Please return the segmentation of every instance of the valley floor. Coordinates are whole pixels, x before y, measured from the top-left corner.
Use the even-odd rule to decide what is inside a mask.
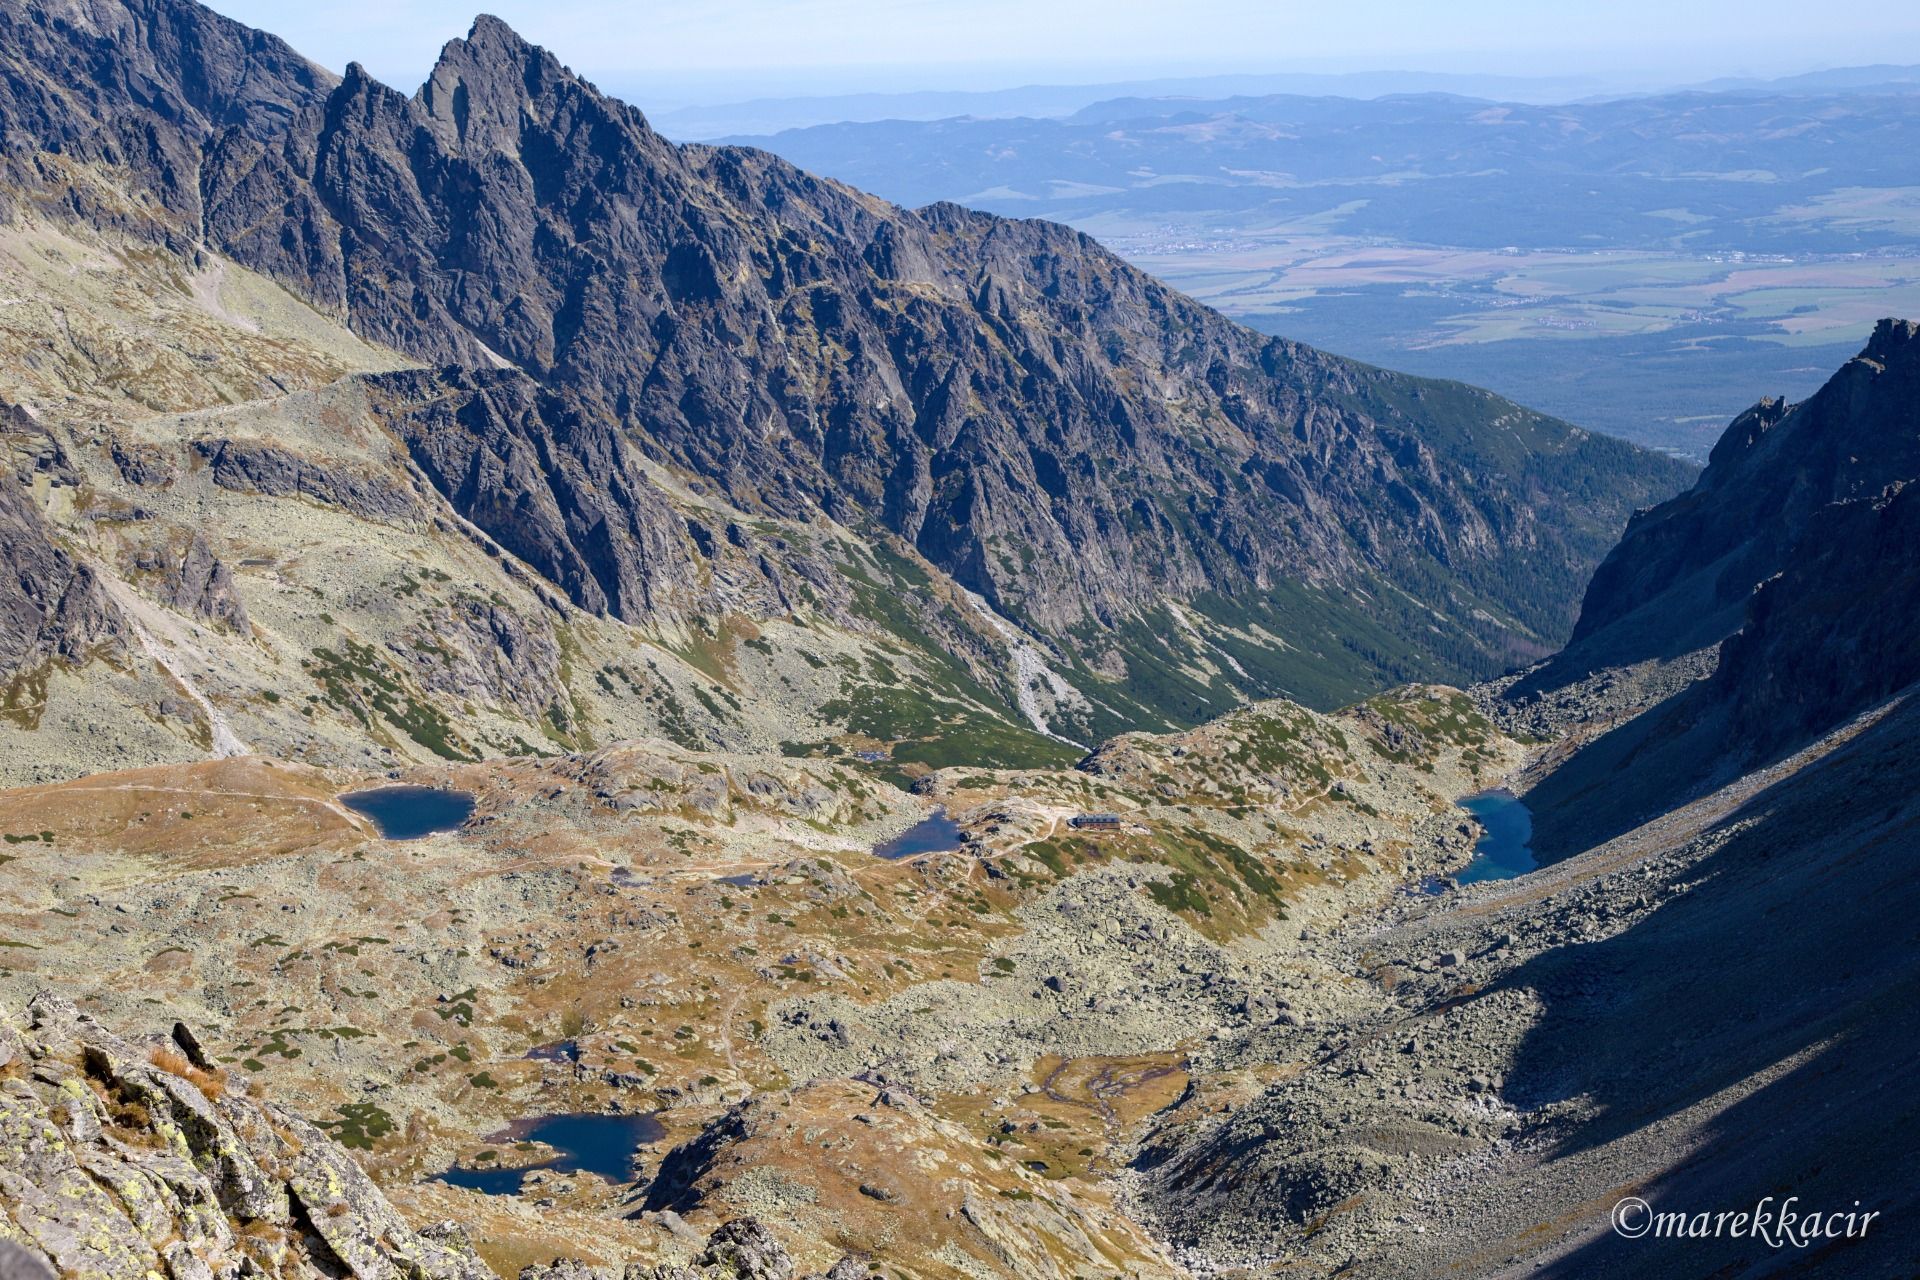
[[[1914,1052],[1899,1013],[1916,986],[1909,958],[1877,945],[1913,918],[1913,805],[1885,764],[1915,748],[1920,717],[1897,701],[1786,761],[1531,875],[1425,895],[1408,889],[1465,863],[1474,829],[1451,799],[1520,771],[1525,756],[1452,695],[1419,695],[1328,719],[1275,703],[1168,739],[1131,735],[1066,774],[944,770],[916,798],[837,766],[632,746],[581,757],[412,771],[407,780],[470,791],[478,808],[460,833],[386,842],[333,798],[358,778],[255,759],[152,769],[0,794],[5,1004],[52,984],[129,1029],[186,1019],[216,1056],[345,1141],[415,1223],[459,1219],[502,1275],[551,1257],[686,1257],[718,1223],[750,1212],[821,1268],[849,1249],[904,1275],[1446,1274],[1696,1275],[1722,1267],[1848,1275],[1908,1275],[1916,1261],[1899,1170],[1912,1107],[1886,1093]],[[488,1137],[524,1115],[607,1111],[658,1117],[629,1184],[535,1169],[518,1196],[488,1196],[433,1180],[442,1169],[538,1166],[555,1153]],[[1790,1247],[1757,1241],[1625,1239],[1609,1231],[1609,1210],[1630,1195],[1666,1212],[1747,1208],[1788,1185],[1807,1209],[1880,1213],[1867,1238]],[[959,818],[958,846],[888,862],[870,850],[937,804]],[[1124,814],[1120,831],[1077,836],[1065,819],[1099,809]]]
[[[415,1220],[466,1222],[482,1255],[505,1275],[550,1256],[673,1258],[721,1222],[752,1213],[820,1267],[852,1249],[909,1276],[1179,1274],[1183,1268],[1115,1199],[1148,1128],[1229,1113],[1287,1075],[1286,1064],[1228,1061],[1254,1029],[1311,1035],[1325,1019],[1366,1008],[1362,987],[1320,947],[1356,909],[1468,861],[1472,834],[1450,801],[1511,771],[1520,755],[1459,693],[1434,687],[1383,697],[1330,718],[1282,702],[1254,706],[1182,735],[1125,735],[1067,771],[940,770],[914,796],[846,765],[635,744],[579,756],[410,769],[402,780],[471,793],[476,808],[459,832],[385,841],[336,797],[382,779],[246,757],[0,792],[0,1002],[16,1008],[50,985],[129,1032],[189,1023],[221,1070],[244,1074],[345,1142]],[[584,1172],[533,1171],[520,1196],[486,1196],[433,1180],[451,1164],[480,1169],[542,1164],[553,1152],[490,1138],[510,1121],[564,1112],[652,1114],[660,1124],[627,1185]],[[889,861],[874,848],[940,808],[958,819],[956,846]],[[1118,828],[1076,830],[1072,817],[1118,813]]]

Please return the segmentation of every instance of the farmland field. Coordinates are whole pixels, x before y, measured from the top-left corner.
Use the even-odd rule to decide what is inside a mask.
[[[1080,224],[1112,248],[1214,307],[1259,328],[1398,369],[1476,382],[1577,423],[1700,459],[1728,420],[1762,392],[1800,399],[1855,350],[1881,315],[1920,316],[1920,254],[1881,253],[1792,258],[1629,250],[1488,250],[1369,242],[1296,225],[1249,231],[1197,231],[1192,227],[1095,217]],[[1885,202],[1847,204],[1844,217]]]

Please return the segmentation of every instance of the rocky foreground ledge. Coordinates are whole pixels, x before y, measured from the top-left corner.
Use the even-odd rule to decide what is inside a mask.
[[[239,1280],[244,1277],[380,1280],[493,1280],[493,1273],[474,1253],[460,1224],[449,1220],[416,1230],[405,1221],[348,1154],[318,1128],[255,1094],[247,1082],[210,1066],[189,1029],[177,1024],[171,1037],[140,1042],[122,1039],[57,994],[41,993],[18,1018],[0,1009],[0,1275],[9,1280],[145,1280]],[[564,1260],[524,1270],[519,1280],[793,1280],[796,1268],[780,1244],[752,1218],[722,1225],[690,1265],[629,1264],[611,1271]],[[849,1257],[833,1267],[826,1280],[863,1280],[870,1268]]]

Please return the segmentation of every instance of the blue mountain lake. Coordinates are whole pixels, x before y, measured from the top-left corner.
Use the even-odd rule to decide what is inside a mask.
[[[561,1173],[586,1172],[618,1184],[630,1181],[636,1148],[664,1136],[664,1127],[651,1113],[635,1114],[568,1113],[527,1118],[486,1139],[503,1146],[523,1142],[541,1142],[555,1149],[556,1155],[543,1163],[515,1168],[451,1168],[438,1175],[439,1181],[493,1195],[516,1194],[525,1174],[540,1169]]]
[[[943,810],[936,810],[933,814],[893,838],[874,847],[874,854],[885,859],[900,859],[924,853],[956,849],[960,845],[961,827]]]
[[[346,807],[369,818],[385,839],[409,840],[456,829],[470,816],[475,806],[474,798],[467,792],[419,786],[390,786],[344,794],[338,798]]]
[[[1532,825],[1530,809],[1511,792],[1501,789],[1477,793],[1458,802],[1481,823],[1486,833],[1475,843],[1475,855],[1469,865],[1453,877],[1461,885],[1514,877],[1536,869],[1538,864],[1530,848]]]

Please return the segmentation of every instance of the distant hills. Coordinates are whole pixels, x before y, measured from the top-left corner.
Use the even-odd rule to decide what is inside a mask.
[[[1304,96],[1365,100],[1397,95],[1433,93],[1496,101],[1544,105],[1679,92],[1740,92],[1805,93],[1864,92],[1920,84],[1920,66],[1877,65],[1816,71],[1776,79],[1731,77],[1678,86],[1611,75],[1527,76],[1392,70],[1333,73],[1250,73],[1112,81],[1086,84],[1035,84],[996,90],[883,92],[774,96],[734,102],[678,106],[649,113],[654,126],[672,138],[694,141],[769,134],[833,123],[868,123],[886,120],[920,121],[967,117],[986,119],[1016,117],[1061,118],[1100,102],[1121,98],[1216,100],[1229,97]],[[625,83],[616,75],[607,87],[621,91]]]
[[[1064,117],[1099,102],[1120,98],[1211,99],[1234,96],[1305,95],[1369,99],[1392,94],[1432,92],[1524,102],[1554,102],[1601,95],[1611,86],[1597,77],[1526,77],[1387,70],[1378,72],[1246,74],[1128,80],[1088,84],[1038,84],[998,90],[893,92],[769,97],[734,103],[686,106],[648,113],[656,128],[677,140],[711,140],[733,135],[773,133],[824,124],[953,118]]]
[[[1321,230],[1412,243],[1497,248],[1657,247],[1748,252],[1857,252],[1915,243],[1920,220],[1893,208],[1856,208],[1849,192],[1911,188],[1920,141],[1920,91],[1877,85],[1855,92],[1672,94],[1560,105],[1497,103],[1435,92],[1371,98],[1275,95],[1198,99],[1127,95],[1090,104],[1065,117],[844,123],[733,141],[767,148],[799,164],[913,206],[943,199],[1081,223],[1120,216],[1236,224],[1314,219]]]
[[[1908,65],[1876,64],[1868,66],[1837,68],[1772,79],[1739,77],[1719,78],[1687,87],[1700,92],[1741,92],[1754,91],[1778,94],[1805,93],[1878,92],[1899,89],[1920,89],[1920,66]]]
[[[1361,97],[1357,91],[1192,97],[1136,92],[1088,103],[1065,115],[848,122],[735,139],[911,206],[949,199],[1006,215],[1066,220],[1193,296],[1255,327],[1378,364],[1478,383],[1565,419],[1703,460],[1717,429],[1762,390],[1795,398],[1810,394],[1883,313],[1920,309],[1920,70],[1881,66],[1667,93],[1548,104],[1434,92]]]

